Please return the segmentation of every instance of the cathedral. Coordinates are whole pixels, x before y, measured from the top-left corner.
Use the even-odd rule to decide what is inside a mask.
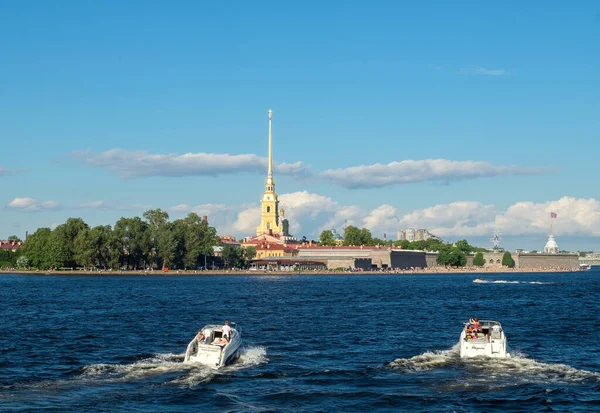
[[[267,176],[265,184],[265,191],[261,200],[261,221],[256,231],[256,235],[260,236],[264,234],[274,236],[285,237],[289,237],[289,223],[284,217],[284,210],[279,208],[279,201],[275,191],[275,183],[273,178],[272,165],[272,111],[269,109],[268,144],[268,167]]]
[[[267,177],[265,183],[265,190],[261,199],[261,210],[260,223],[256,230],[256,235],[245,239],[242,244],[244,248],[252,246],[256,249],[258,259],[270,256],[293,256],[297,255],[297,248],[292,245],[297,244],[297,240],[289,234],[289,222],[284,216],[285,212],[283,208],[279,208],[279,201],[275,189],[272,166],[272,111],[269,109],[268,156],[268,164]]]

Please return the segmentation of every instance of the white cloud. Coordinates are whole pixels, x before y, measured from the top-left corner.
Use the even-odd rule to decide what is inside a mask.
[[[119,204],[114,202],[101,200],[97,200],[89,202],[80,204],[79,203],[78,208],[85,209],[111,210],[132,211],[144,211],[152,208],[152,205],[136,204]]]
[[[343,205],[329,197],[304,191],[280,195],[280,206],[285,209],[285,215],[290,221],[291,233],[298,237],[305,236],[316,239],[322,230],[334,228],[341,232],[345,224],[369,228],[374,236],[382,238],[385,232],[388,239],[396,239],[397,230],[409,227],[425,228],[434,234],[447,239],[457,239],[457,237],[491,237],[496,228],[500,229],[503,235],[534,235],[540,237],[540,242],[545,242],[545,238],[549,232],[550,212],[558,213],[558,218],[552,220],[554,234],[558,236],[600,236],[600,201],[593,198],[587,199],[567,197],[542,203],[518,202],[504,209],[474,201],[462,201],[436,205],[421,209],[402,211],[393,205],[383,204],[370,210],[354,205]],[[260,221],[260,204],[248,204],[228,206],[217,204],[207,204],[202,206],[183,208],[179,205],[168,210],[180,209],[180,213],[194,209],[203,210],[220,234],[228,234],[240,237],[253,235]]]
[[[423,160],[410,160],[396,161],[386,164],[365,165],[340,169],[331,169],[320,173],[321,178],[350,189],[382,187],[392,185],[427,181],[440,182],[445,182],[484,177],[488,177],[504,175],[527,175],[544,173],[548,170],[537,168],[530,168],[511,165],[507,166],[495,165],[485,161],[454,161],[443,159],[427,159]]]
[[[481,67],[472,67],[468,68],[461,68],[458,73],[461,74],[486,75],[491,76],[500,76],[509,75],[510,73],[504,69],[488,69]]]
[[[99,201],[94,201],[86,203],[80,204],[80,207],[83,208],[104,209],[108,209],[108,207],[105,201],[97,200]]]
[[[170,177],[195,176],[215,176],[243,172],[265,173],[267,169],[267,159],[253,154],[242,154],[238,155],[206,153],[166,154],[150,154],[146,151],[128,151],[121,149],[113,149],[101,153],[95,154],[89,151],[74,152],[69,156],[81,160],[87,165],[104,168],[124,178],[129,178],[159,176]],[[308,168],[301,162],[293,163],[274,163],[274,169],[277,173],[299,177],[307,176],[309,172]]]
[[[52,200],[44,201],[39,201],[35,199],[31,198],[15,198],[6,206],[11,209],[31,212],[35,211],[50,210],[59,208],[58,202]]]

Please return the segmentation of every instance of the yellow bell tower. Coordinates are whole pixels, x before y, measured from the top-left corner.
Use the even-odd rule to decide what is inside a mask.
[[[269,234],[280,234],[283,230],[279,217],[279,202],[275,190],[275,185],[272,172],[272,110],[268,110],[269,118],[268,147],[268,172],[265,187],[265,191],[261,200],[261,222],[257,229],[256,235]]]

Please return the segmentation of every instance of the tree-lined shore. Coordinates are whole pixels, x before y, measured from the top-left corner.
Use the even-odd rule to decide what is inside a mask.
[[[180,269],[205,267],[210,263],[213,256],[213,247],[221,243],[216,230],[194,212],[184,218],[170,221],[168,213],[160,209],[145,211],[143,217],[121,218],[112,226],[106,225],[91,227],[80,218],[69,218],[64,224],[58,225],[53,231],[49,228],[41,228],[29,236],[22,247],[15,254],[19,256],[13,260],[16,268],[30,268],[42,270],[57,269],[121,269],[128,270],[168,268]]]
[[[70,218],[64,223],[53,229],[41,227],[27,238],[22,247],[14,251],[8,250],[0,251],[0,268],[46,271],[50,270],[109,271],[138,271],[170,269],[175,270],[205,270],[219,268],[247,268],[257,252],[252,246],[245,249],[225,244],[219,253],[219,257],[215,257],[215,247],[220,245],[221,241],[215,228],[209,225],[207,221],[194,213],[170,222],[168,213],[160,209],[153,209],[143,213],[142,217],[120,218],[113,226],[103,225],[91,227],[81,218]],[[484,265],[482,252],[486,249],[473,247],[465,239],[452,244],[446,243],[436,237],[418,241],[399,240],[391,241],[374,238],[368,229],[349,226],[344,231],[343,246],[386,246],[404,249],[438,252],[437,264],[444,267],[464,267],[467,263],[467,255],[476,253],[472,264],[480,267]],[[318,244],[322,246],[335,246],[340,242],[335,239],[331,230],[324,230],[320,235]],[[507,252],[503,265],[511,268],[511,255]]]

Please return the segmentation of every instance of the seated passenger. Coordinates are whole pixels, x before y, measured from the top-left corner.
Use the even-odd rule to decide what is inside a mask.
[[[476,332],[481,331],[480,326],[479,320],[478,317],[476,317],[473,324],[473,327]]]
[[[227,336],[223,336],[223,337],[215,339],[216,340],[212,343],[218,345],[225,347],[229,342]]]
[[[205,344],[206,342],[206,337],[201,329],[200,331],[199,329],[197,336],[197,341],[201,344]]]

